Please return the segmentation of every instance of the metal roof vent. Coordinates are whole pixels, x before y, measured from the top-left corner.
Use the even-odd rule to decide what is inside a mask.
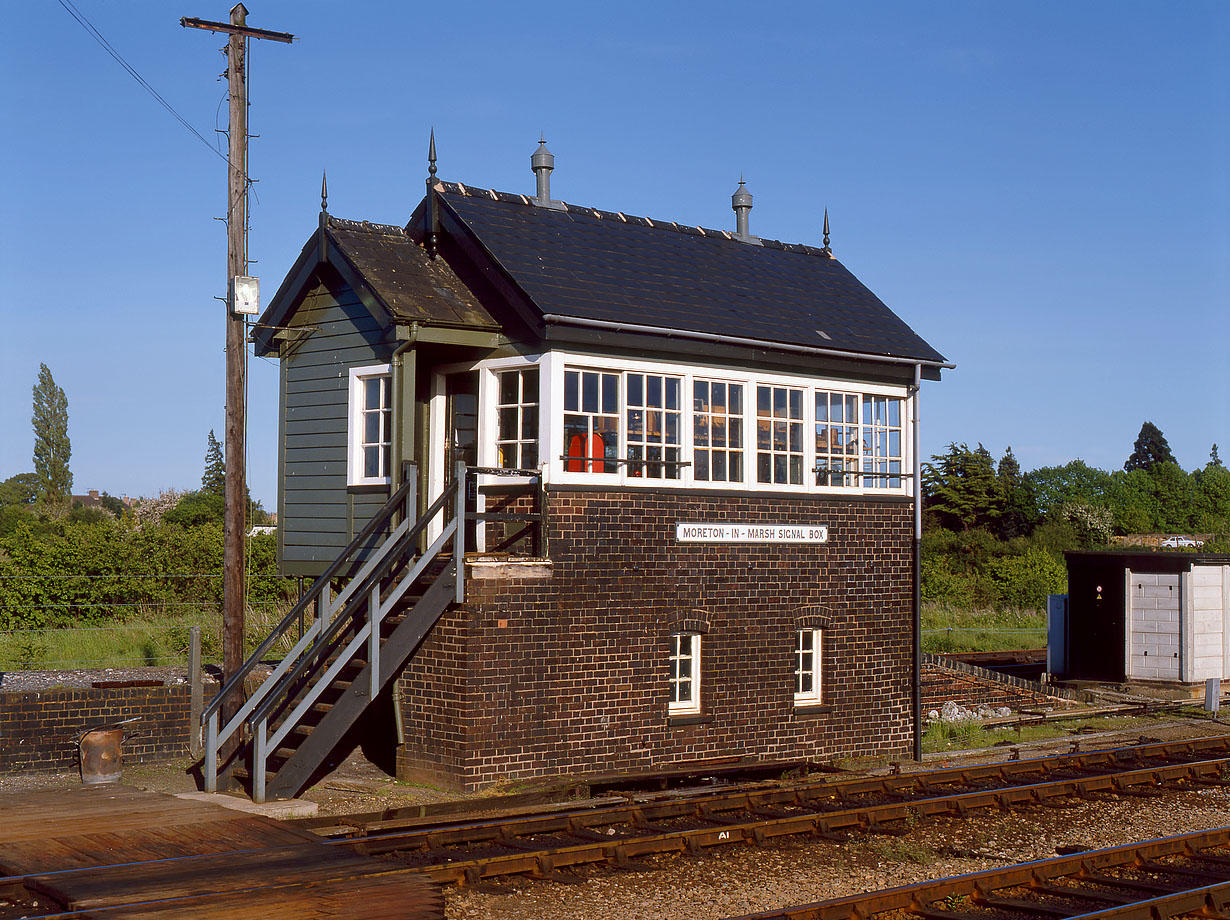
[[[746,190],[744,181],[741,175],[738,187],[732,196],[732,208],[736,214],[736,231],[735,236],[739,239],[746,242],[759,241],[749,233],[749,215],[753,205],[753,196]]]
[[[531,157],[531,169],[536,174],[537,194],[534,202],[537,206],[563,210],[563,202],[552,200],[550,196],[550,174],[554,168],[554,157],[545,145],[545,136],[540,135],[540,145]]]

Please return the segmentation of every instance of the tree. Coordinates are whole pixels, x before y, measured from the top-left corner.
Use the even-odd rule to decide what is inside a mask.
[[[942,526],[954,530],[966,530],[990,525],[998,519],[1003,507],[1003,495],[996,477],[994,460],[981,444],[973,451],[964,443],[959,445],[951,443],[946,454],[932,456],[933,464],[924,464],[923,486],[927,510],[937,517]]]
[[[1212,467],[1225,468],[1220,458],[1217,444],[1213,443],[1211,448],[1208,466]]]
[[[1136,469],[1150,470],[1159,463],[1177,463],[1162,432],[1151,421],[1144,421],[1135,442],[1133,451],[1124,465],[1124,470],[1129,472]]]
[[[1024,478],[1033,491],[1038,512],[1044,516],[1050,517],[1056,514],[1065,503],[1078,502],[1091,506],[1108,504],[1108,493],[1111,483],[1111,475],[1101,470],[1089,466],[1083,461],[1078,459],[1061,466],[1039,468],[1028,473]]]
[[[1036,525],[1038,517],[1036,502],[1030,484],[1023,478],[1019,464],[1009,446],[998,464],[997,477],[1002,498],[1002,508],[997,524],[997,534],[1002,540],[1028,535]]]
[[[224,496],[225,478],[225,463],[221,445],[216,438],[212,428],[209,433],[204,472],[201,480],[203,493],[220,496]]]
[[[8,478],[0,484],[0,507],[12,505],[27,506],[34,504],[38,496],[38,477],[33,473],[21,473]]]
[[[40,498],[51,505],[64,501],[71,495],[72,477],[69,467],[71,448],[68,433],[68,403],[63,389],[57,386],[46,364],[40,364],[38,383],[33,387],[33,415],[34,447],[33,458]]]

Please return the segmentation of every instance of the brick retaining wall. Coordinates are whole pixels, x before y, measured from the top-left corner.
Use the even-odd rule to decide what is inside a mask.
[[[190,686],[186,684],[170,686],[0,692],[0,775],[26,771],[43,772],[74,770],[79,762],[77,739],[84,731],[138,716],[139,720],[129,726],[122,746],[124,762],[141,762],[178,757],[189,754]]]

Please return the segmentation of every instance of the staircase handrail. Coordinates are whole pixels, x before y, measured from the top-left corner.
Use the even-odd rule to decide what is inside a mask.
[[[392,517],[401,507],[407,495],[416,484],[412,475],[398,488],[384,505],[317,579],[299,601],[274,628],[238,670],[225,681],[222,687],[202,712],[200,722],[205,725],[226,699],[247,677],[268,651],[283,635],[349,561],[351,556],[376,533],[386,527]]]
[[[278,681],[279,686],[291,686],[306,670],[318,650],[328,648],[329,644],[347,622],[348,618],[339,616],[332,620],[329,624],[317,637],[312,646],[299,656],[298,660]],[[432,504],[405,535],[398,540],[394,546],[387,547],[392,558],[397,558],[396,548],[412,545],[434,517],[457,492],[458,484],[455,480]],[[269,693],[261,703],[248,715],[247,722],[251,725],[265,718],[281,699],[278,694]],[[378,568],[366,578],[366,587],[385,574],[382,568]],[[367,590],[357,591],[357,596],[366,598]]]

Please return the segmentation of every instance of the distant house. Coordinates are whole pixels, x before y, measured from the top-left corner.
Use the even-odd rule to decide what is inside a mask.
[[[1066,552],[1069,586],[1066,623],[1051,625],[1059,630],[1051,644],[1067,649],[1062,659],[1050,665],[1056,676],[1068,679],[1116,682],[1129,681],[1196,687],[1211,678],[1230,679],[1230,555],[1224,553],[1119,551]]]
[[[72,495],[69,503],[73,506],[79,506],[90,508],[96,507],[100,508],[104,507],[103,500],[103,495],[97,490],[89,490],[85,495]],[[132,505],[132,501],[129,497],[125,496],[123,498],[117,499],[124,509],[130,509]]]
[[[401,722],[398,773],[460,788],[546,773],[645,768],[716,757],[795,758],[907,753],[915,733],[913,663],[918,388],[950,365],[833,256],[829,248],[759,238],[748,229],[752,199],[741,182],[733,198],[735,230],[714,230],[565,203],[550,197],[552,157],[542,144],[532,158],[538,193],[526,196],[435,180],[405,227],[342,220],[326,213],[254,329],[256,352],[280,360],[278,548],[283,573],[319,576],[410,471],[417,478],[420,510],[451,484],[458,461],[480,469],[466,500],[473,511],[523,510],[526,485],[540,482],[543,522],[536,557],[523,566],[498,564],[536,550],[514,538],[521,521],[481,521],[467,538],[465,602],[446,608],[397,673]]]

